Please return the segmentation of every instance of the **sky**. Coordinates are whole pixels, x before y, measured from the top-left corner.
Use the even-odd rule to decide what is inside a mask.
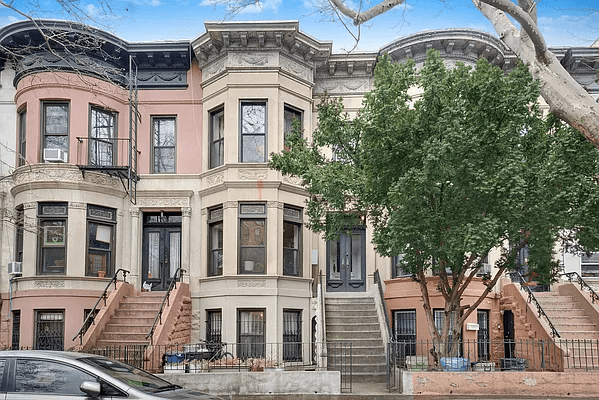
[[[257,0],[256,4],[234,15],[227,11],[226,6],[210,4],[212,0],[72,0],[69,4],[74,4],[92,14],[101,15],[98,11],[102,5],[109,5],[113,13],[107,18],[98,17],[92,24],[108,31],[129,42],[137,42],[163,40],[193,40],[205,32],[204,21],[299,20],[301,31],[319,40],[332,41],[335,52],[353,50],[356,42],[339,21],[332,21],[330,14],[319,12],[317,5],[320,0]],[[354,51],[376,51],[397,38],[426,30],[449,28],[469,28],[494,33],[493,27],[472,4],[471,0],[407,0],[405,4],[371,20],[360,29],[360,39]],[[590,46],[599,36],[599,5],[597,0],[539,0],[538,5],[539,25],[549,46]],[[56,0],[16,0],[12,3],[21,11],[36,17],[67,19],[68,15],[58,13]],[[0,26],[23,19],[18,13],[0,5]],[[359,4],[359,0],[348,0],[349,4]],[[352,27],[353,34],[357,33],[356,28]]]

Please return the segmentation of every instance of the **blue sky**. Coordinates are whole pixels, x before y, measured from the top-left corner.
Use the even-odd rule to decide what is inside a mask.
[[[103,0],[109,3],[114,12],[112,18],[105,20],[103,28],[130,42],[159,40],[194,39],[204,32],[204,21],[216,21],[230,18],[224,7],[211,5],[208,0],[135,0],[121,1]],[[362,27],[358,50],[374,51],[397,38],[428,29],[455,28],[472,28],[494,33],[492,26],[474,7],[470,0],[408,0],[407,5],[383,14]],[[539,24],[550,46],[590,46],[599,36],[599,11],[594,11],[592,7],[599,8],[596,0],[540,0],[538,4],[539,10]],[[349,33],[337,22],[332,22],[330,16],[319,13],[315,3],[320,0],[260,0],[260,7],[252,7],[234,16],[232,20],[299,20],[302,31],[320,40],[332,40],[336,51],[351,49],[355,42]],[[35,16],[64,19],[64,15],[56,12],[56,2],[52,0],[16,0],[15,4],[22,10],[27,10],[30,4],[39,3],[42,7],[35,7]],[[23,18],[16,13],[0,6],[0,26]],[[87,10],[99,7],[97,0],[78,0],[79,6]]]

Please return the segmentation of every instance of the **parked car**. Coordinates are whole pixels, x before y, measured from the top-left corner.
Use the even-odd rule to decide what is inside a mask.
[[[18,350],[14,351],[0,351],[0,399],[56,400],[103,399],[131,399],[156,400],[160,399],[201,400],[219,399],[220,398],[174,385],[141,369],[101,356],[72,352],[33,350]]]

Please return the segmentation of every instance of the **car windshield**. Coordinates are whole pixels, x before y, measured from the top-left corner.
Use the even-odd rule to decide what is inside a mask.
[[[105,358],[95,357],[85,357],[80,360],[105,372],[115,378],[131,386],[136,389],[144,392],[153,393],[166,390],[179,388],[179,386],[174,385],[145,371],[127,364],[118,361]]]

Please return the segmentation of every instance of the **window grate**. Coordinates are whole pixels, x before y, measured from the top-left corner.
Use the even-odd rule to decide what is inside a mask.
[[[36,336],[35,345],[35,349],[40,350],[64,350],[64,313],[61,311],[36,311],[36,323],[35,330]]]

